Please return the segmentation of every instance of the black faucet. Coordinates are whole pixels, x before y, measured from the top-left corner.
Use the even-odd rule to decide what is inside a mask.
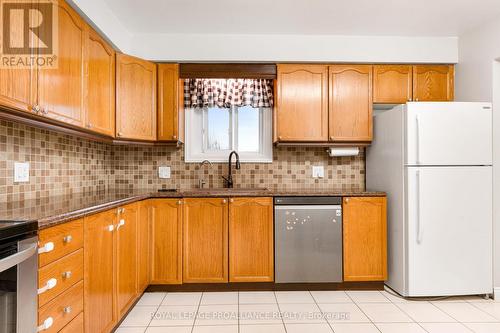
[[[229,156],[228,167],[228,174],[227,178],[223,176],[222,177],[225,181],[226,187],[229,188],[233,188],[232,171],[232,158],[234,154],[236,157],[236,166],[235,164],[236,169],[240,169],[240,165],[239,156],[237,152],[236,151],[232,151]]]

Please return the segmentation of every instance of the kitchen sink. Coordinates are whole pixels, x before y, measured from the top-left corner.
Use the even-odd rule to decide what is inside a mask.
[[[261,193],[264,195],[271,191],[266,188],[195,188],[191,189],[182,191],[182,193],[187,194],[191,193],[199,195],[200,194],[205,193],[208,195],[215,195],[228,196],[232,194],[237,194],[241,195],[246,193],[253,194],[257,193]]]

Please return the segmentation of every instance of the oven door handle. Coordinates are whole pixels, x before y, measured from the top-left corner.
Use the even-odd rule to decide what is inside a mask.
[[[33,245],[24,250],[5,258],[0,260],[0,272],[2,272],[26,260],[35,254],[37,250],[37,244],[33,244]]]

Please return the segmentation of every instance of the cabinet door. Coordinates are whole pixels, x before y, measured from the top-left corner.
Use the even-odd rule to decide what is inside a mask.
[[[373,65],[373,102],[376,103],[401,104],[412,100],[412,66],[406,65]]]
[[[114,231],[116,219],[115,211],[105,211],[105,212],[85,217],[84,222],[84,302],[85,332],[103,333],[108,332],[112,329],[117,320],[116,313],[116,307],[114,299],[115,289],[115,271],[116,267],[114,258],[115,248],[115,240]]]
[[[315,65],[293,64],[287,65],[283,64],[279,64],[277,68],[278,72],[277,85],[277,103],[275,117],[277,132],[277,140],[281,142],[302,142],[306,141],[315,142],[328,141],[328,67],[324,65]]]
[[[329,129],[330,141],[341,142],[370,142],[372,139],[372,65],[336,65],[329,68],[330,89],[329,120]]]
[[[150,201],[152,221],[152,275],[151,279],[153,284],[182,284],[182,211],[181,206],[182,200],[176,199],[155,199]]]
[[[87,87],[85,99],[86,103],[86,127],[91,130],[109,136],[114,136],[115,132],[115,51],[92,29],[90,29],[88,40],[88,58],[87,81]]]
[[[117,54],[116,60],[116,136],[121,139],[156,140],[156,120],[157,116],[156,93],[156,66],[154,63],[130,56],[122,54]]]
[[[146,289],[150,282],[150,270],[151,236],[151,228],[152,208],[150,204],[150,200],[145,200],[138,203],[138,207],[139,211],[138,216],[138,223],[137,227],[138,231],[138,244],[137,259],[138,279],[137,277],[138,293],[140,294]]]
[[[116,230],[117,238],[116,256],[117,264],[117,305],[120,318],[125,314],[137,295],[137,227],[138,211],[137,204],[132,204],[121,208],[122,212],[118,214],[118,221]]]
[[[185,199],[183,216],[184,220],[183,245],[183,283],[221,283],[228,282],[228,212],[227,199],[217,198],[210,199],[206,198],[195,198],[191,199]]]
[[[63,1],[58,1],[58,64],[57,68],[41,68],[38,72],[38,103],[41,108],[41,113],[49,118],[69,124],[83,127],[84,123],[84,77],[85,57],[88,28],[80,16]]]
[[[417,65],[413,67],[413,97],[414,101],[454,101],[454,65]]]
[[[180,86],[179,75],[179,64],[158,64],[158,140],[165,141],[184,141],[183,135],[184,131],[183,129],[184,123],[183,113],[180,112],[182,108],[179,108],[179,88],[182,89]]]
[[[387,277],[387,236],[386,213],[386,197],[354,197],[343,199],[343,259],[344,281],[384,281]]]
[[[229,211],[229,282],[254,282],[273,281],[274,275],[273,215],[273,199],[267,198],[230,198]]]

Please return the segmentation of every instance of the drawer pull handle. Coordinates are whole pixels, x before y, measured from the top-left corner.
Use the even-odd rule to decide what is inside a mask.
[[[71,271],[67,271],[62,274],[62,275],[64,279],[68,279],[71,278],[72,274],[72,273]]]
[[[71,306],[66,306],[68,307],[64,307],[63,310],[64,313],[67,314],[71,313],[72,309]]]
[[[48,280],[45,286],[39,289],[38,290],[38,294],[41,294],[45,292],[54,288],[57,284],[57,279],[53,278],[52,278]]]
[[[40,254],[50,252],[54,250],[54,246],[55,247],[53,242],[48,242],[43,246],[38,249],[38,253]]]
[[[37,330],[38,332],[43,331],[48,329],[52,326],[54,321],[52,317],[47,317],[49,318],[45,319],[42,325],[38,326]]]
[[[116,229],[118,230],[119,229],[125,225],[125,221],[124,219],[120,219],[119,223],[118,224]]]
[[[63,238],[63,242],[67,244],[68,243],[72,242],[72,236],[70,235],[68,235]]]

